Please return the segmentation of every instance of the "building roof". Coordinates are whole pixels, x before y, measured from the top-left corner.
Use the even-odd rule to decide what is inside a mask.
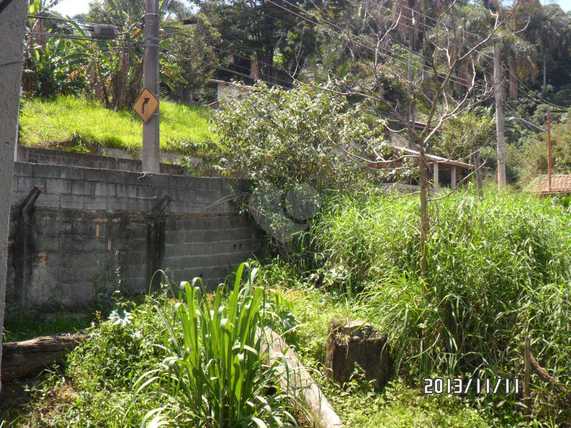
[[[564,174],[552,175],[551,184],[551,189],[549,189],[548,175],[543,175],[535,179],[531,184],[529,189],[533,192],[545,195],[552,194],[571,194],[571,174],[563,175]]]
[[[449,159],[442,157],[430,154],[425,154],[429,164],[430,163],[435,163],[447,165],[460,167],[466,169],[474,169],[474,165],[457,160]],[[417,151],[406,147],[398,146],[393,146],[394,149],[402,153],[414,156],[418,156],[421,154]]]

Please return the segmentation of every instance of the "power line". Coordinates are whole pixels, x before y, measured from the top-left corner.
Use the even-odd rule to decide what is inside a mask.
[[[280,4],[276,3],[272,0],[267,1],[271,3],[287,12],[296,16],[314,25],[321,24],[318,20],[304,16]],[[383,51],[385,55],[390,57],[404,65],[408,66],[409,64],[401,58],[395,55],[394,53],[387,49],[379,46],[379,50]],[[470,87],[465,81],[451,75],[449,77],[436,72],[435,74],[445,78],[447,77],[450,81],[466,88]],[[362,42],[353,39],[349,37],[350,41],[355,44],[374,53],[377,53],[377,49],[370,46]],[[336,30],[342,33],[346,32],[340,26],[330,21],[323,19],[323,21]],[[434,73],[435,71],[424,63],[421,64],[422,68],[430,73]],[[298,6],[292,4],[286,0],[284,2],[301,10],[305,13],[308,13]],[[407,47],[403,47],[403,49],[419,57],[419,54],[412,51]],[[351,33],[354,38],[355,34]],[[424,60],[423,56],[420,57]]]

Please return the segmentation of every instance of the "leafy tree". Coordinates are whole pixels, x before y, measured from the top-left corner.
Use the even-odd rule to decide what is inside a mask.
[[[216,124],[224,153],[223,169],[226,174],[251,179],[257,184],[283,188],[300,184],[309,185],[318,190],[333,188],[348,190],[359,186],[363,180],[372,178],[371,173],[359,162],[355,162],[355,156],[371,156],[373,146],[382,146],[384,142],[384,121],[370,116],[359,107],[350,105],[344,96],[305,85],[297,86],[291,90],[268,87],[264,84],[257,84],[246,99],[230,103],[218,114]]]
[[[451,159],[462,159],[469,160],[470,155],[482,148],[492,146],[495,141],[494,133],[495,125],[493,117],[486,108],[482,115],[475,112],[468,112],[451,119],[444,125],[441,133],[433,145],[433,151],[436,153]]]
[[[161,56],[161,71],[162,82],[168,91],[170,96],[174,99],[189,103],[198,100],[203,100],[206,96],[204,92],[208,82],[214,73],[219,62],[215,48],[220,42],[220,35],[203,14],[197,14],[195,25],[191,26],[174,25],[164,30],[167,34],[162,43],[163,52]]]
[[[200,12],[204,14],[221,35],[223,54],[235,55],[253,61],[259,70],[261,79],[269,81],[278,80],[290,80],[288,74],[295,74],[304,64],[307,58],[313,51],[315,46],[314,33],[312,26],[302,19],[285,11],[280,6],[290,9],[296,6],[303,6],[303,2],[296,0],[291,1],[277,0],[273,1],[261,0],[193,0]],[[277,67],[288,72],[278,72]]]

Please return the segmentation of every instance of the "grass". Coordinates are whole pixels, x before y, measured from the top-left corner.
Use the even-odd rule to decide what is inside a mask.
[[[57,313],[51,315],[50,318],[38,322],[38,319],[27,316],[14,317],[7,320],[4,327],[4,341],[21,341],[31,339],[40,336],[44,336],[53,335],[61,333],[74,333],[89,327],[91,323],[92,317],[82,314]]]
[[[302,286],[320,287],[319,299],[328,302],[334,296],[334,310],[372,323],[389,336],[389,342],[398,372],[408,385],[420,387],[423,378],[437,376],[455,378],[523,378],[523,349],[526,338],[531,339],[531,350],[542,366],[563,385],[562,389],[551,387],[533,374],[531,381],[533,420],[545,424],[565,424],[571,417],[563,390],[571,387],[571,325],[568,321],[571,315],[571,217],[567,209],[548,200],[520,194],[491,192],[482,201],[468,192],[449,196],[431,204],[431,234],[428,243],[428,271],[425,277],[419,273],[418,200],[414,197],[370,194],[334,197],[314,224],[310,237],[312,248],[305,256],[304,263],[288,266],[290,274],[300,277]],[[492,409],[494,416],[508,424],[521,423],[523,403],[519,395],[469,396],[469,400],[475,407]],[[312,349],[317,361],[322,361],[323,331],[330,320],[327,307],[317,307],[318,316],[303,312],[304,319],[317,320],[300,326],[303,339],[301,349]]]
[[[402,378],[395,378],[380,394],[374,391],[372,385],[367,382],[357,373],[351,381],[344,385],[339,385],[330,381],[324,374],[325,370],[323,366],[325,346],[329,323],[333,320],[350,320],[361,319],[376,324],[368,315],[366,307],[353,298],[309,286],[289,265],[279,261],[263,267],[260,272],[264,282],[274,288],[282,308],[282,318],[287,309],[291,318],[285,327],[288,342],[294,345],[305,365],[311,369],[313,378],[317,381],[345,425],[349,427],[378,428],[443,427],[460,428],[492,426],[492,418],[485,411],[477,410],[455,397],[442,396],[432,397],[421,394],[419,389],[406,384]]]
[[[61,96],[51,100],[35,99],[24,99],[20,118],[21,134],[20,140],[23,145],[39,147],[59,146],[80,151],[90,151],[95,145],[107,148],[117,148],[132,151],[140,150],[142,142],[142,121],[131,111],[114,111],[106,109],[98,103],[86,99],[67,96]],[[203,107],[191,107],[164,100],[161,104],[161,148],[165,151],[194,154],[207,153],[218,138],[210,131],[210,109]]]

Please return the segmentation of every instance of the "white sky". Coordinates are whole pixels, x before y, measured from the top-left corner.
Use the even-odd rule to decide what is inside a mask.
[[[57,6],[53,9],[67,16],[72,16],[83,13],[87,12],[89,7],[90,0],[61,0]],[[556,3],[560,5],[563,9],[567,11],[571,10],[571,0],[542,0],[542,4]],[[505,2],[507,3],[512,1],[510,0]],[[143,0],[141,0],[141,4],[143,4]]]
[[[53,9],[64,15],[70,16],[74,16],[82,13],[86,13],[88,11],[89,7],[90,0],[61,0],[58,5]]]

